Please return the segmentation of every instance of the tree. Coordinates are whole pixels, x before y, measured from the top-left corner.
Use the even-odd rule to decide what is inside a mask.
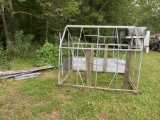
[[[135,0],[118,0],[120,1],[114,0],[82,0],[82,5],[80,6],[81,14],[82,12],[81,16],[77,17],[79,19],[75,20],[78,22],[76,23],[87,24],[97,24],[114,25],[132,25],[134,22],[134,17],[132,16],[134,7],[134,5],[132,5],[132,2]]]
[[[14,40],[12,36],[18,30],[22,30],[28,34],[34,34],[35,38],[34,41],[43,44],[47,36],[52,43],[57,43],[56,36],[58,32],[62,32],[63,29],[66,24],[86,24],[91,25],[89,24],[98,25],[144,25],[147,23],[148,27],[154,24],[153,19],[158,22],[158,17],[155,17],[152,12],[145,12],[146,9],[152,9],[155,2],[148,0],[147,4],[142,0],[140,1],[139,6],[136,6],[135,0],[118,0],[120,1],[114,0],[78,0],[80,1],[74,0],[25,0],[0,0],[1,7],[0,11],[1,15],[1,20],[3,23],[3,27],[6,38],[7,44],[9,39],[14,46]],[[147,16],[147,13],[150,13],[151,17]],[[158,11],[156,14],[159,15]],[[142,6],[145,5],[145,7]]]
[[[12,0],[8,0],[4,1],[5,0],[0,0],[1,10],[0,8],[1,17],[4,29],[5,36],[6,44],[11,47],[12,52],[15,53],[15,48],[12,38],[12,31],[10,30],[9,32],[9,26],[6,19],[6,14],[9,14],[9,18],[12,19],[13,19],[12,10],[13,12],[13,7]]]
[[[159,5],[160,1],[158,0],[146,0],[148,1],[144,0],[138,0],[136,3],[136,8],[137,12],[136,10],[137,19],[136,24],[139,26],[145,26],[149,28],[147,29],[150,29],[152,33],[152,34],[160,31],[160,26],[159,28],[160,24],[159,20],[160,18],[160,3]]]
[[[54,33],[58,31],[62,31],[62,30],[67,22],[69,23],[72,19],[73,16],[80,13],[79,9],[79,5],[82,2],[78,2],[74,0],[70,0],[66,1],[62,0],[44,0],[38,0],[34,1],[30,0],[19,0],[11,1],[13,0],[8,0],[4,2],[4,0],[1,0],[1,5],[3,5],[3,14],[1,14],[1,17],[3,17],[4,22],[4,27],[5,31],[6,41],[10,39],[12,43],[14,41],[12,35],[13,37],[14,32],[20,29],[24,29],[22,30],[27,33],[31,33],[35,35],[35,39],[39,39],[40,43],[42,40],[42,45],[45,41],[46,33],[50,33],[46,36],[48,37],[53,36]]]

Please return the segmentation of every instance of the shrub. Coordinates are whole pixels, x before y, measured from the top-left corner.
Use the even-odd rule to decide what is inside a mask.
[[[8,63],[9,59],[8,61],[9,58],[6,50],[5,52],[1,47],[0,50],[0,69],[3,70],[9,69],[10,67]]]
[[[34,35],[28,34],[29,35],[24,35],[24,33],[21,29],[20,31],[16,31],[15,36],[14,34],[15,43],[16,53],[16,57],[24,58],[28,57],[30,48],[31,48],[31,42],[34,38]]]
[[[58,46],[56,45],[54,45],[50,43],[46,40],[45,44],[43,45],[44,46],[39,49],[41,50],[36,50],[36,58],[35,65],[38,66],[49,65],[53,65],[55,70],[57,67],[58,69]]]

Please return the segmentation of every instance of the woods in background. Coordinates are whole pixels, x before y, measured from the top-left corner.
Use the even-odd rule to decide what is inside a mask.
[[[34,44],[44,45],[46,37],[50,43],[57,44],[59,43],[58,33],[63,31],[64,26],[68,24],[92,25],[128,25],[145,26],[149,28],[152,33],[159,31],[160,22],[158,21],[160,17],[159,9],[159,0],[153,0],[155,1],[147,0],[118,0],[120,1],[114,0],[44,0],[0,0],[0,13],[1,17],[0,22],[0,40],[1,44],[6,50],[6,45],[10,48],[13,54],[17,53],[16,52],[15,33],[20,30],[24,31],[24,34],[30,34],[34,35],[34,40],[33,38],[31,42]]]

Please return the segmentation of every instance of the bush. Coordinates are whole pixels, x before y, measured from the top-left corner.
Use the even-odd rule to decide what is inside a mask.
[[[8,63],[9,59],[8,61],[9,58],[6,50],[5,52],[1,47],[0,50],[0,69],[3,70],[9,69],[10,67]]]
[[[42,45],[44,46],[39,49],[41,50],[36,50],[36,58],[35,65],[37,66],[52,65],[53,65],[55,70],[56,69],[58,68],[58,46],[56,45],[54,45],[50,43],[47,41],[46,41],[44,45]]]
[[[24,58],[28,57],[30,49],[31,49],[31,42],[34,38],[34,35],[28,34],[29,35],[24,35],[24,33],[21,29],[20,31],[16,31],[15,36],[14,34],[15,43],[16,53],[16,57]]]
[[[10,69],[9,62],[9,60],[13,57],[25,58],[29,56],[30,55],[30,51],[32,44],[31,46],[31,42],[34,38],[34,35],[24,35],[24,33],[21,29],[20,31],[16,31],[16,33],[14,35],[14,44],[15,50],[13,55],[13,52],[11,48],[13,47],[11,47],[13,43],[8,42],[10,43],[7,45],[7,49],[5,50],[3,50],[1,44],[0,47],[0,69]]]

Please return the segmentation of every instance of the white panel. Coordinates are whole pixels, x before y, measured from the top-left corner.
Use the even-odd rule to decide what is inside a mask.
[[[119,73],[124,73],[125,69],[125,62],[124,60],[120,60],[116,58],[108,58],[107,61],[106,71],[109,72],[113,72],[115,73],[117,69],[118,74]],[[71,59],[73,60],[72,65],[73,70],[81,70],[86,71],[86,58],[84,57],[78,57],[80,58],[75,57]],[[103,72],[103,60],[105,59],[101,58],[98,58],[94,57],[94,60],[93,71],[102,72]],[[118,70],[117,67],[117,61],[118,63]]]
[[[73,64],[86,64],[86,58],[84,57],[74,57],[72,58]]]

